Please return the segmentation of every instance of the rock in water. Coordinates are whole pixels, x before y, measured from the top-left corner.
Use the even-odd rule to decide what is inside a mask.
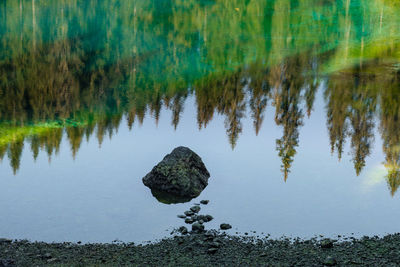
[[[161,192],[182,198],[186,198],[190,199],[199,196],[200,194],[208,184],[208,180],[210,175],[200,157],[193,151],[186,147],[177,147],[169,154],[165,156],[163,160],[154,167],[150,173],[143,177],[143,183],[153,191]]]
[[[220,226],[220,229],[223,230],[227,230],[232,228],[232,226],[231,225],[226,223],[222,223]]]

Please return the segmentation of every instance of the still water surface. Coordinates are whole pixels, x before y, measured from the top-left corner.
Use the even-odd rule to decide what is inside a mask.
[[[372,235],[399,232],[400,202],[397,191],[400,181],[400,26],[398,1],[242,1],[99,1],[95,0],[52,2],[34,0],[2,1],[0,8],[0,210],[0,236],[49,241],[109,242],[115,239],[126,241],[152,240],[168,235],[166,231],[183,224],[176,216],[189,207],[190,203],[170,205],[158,202],[140,180],[175,146],[188,146],[201,156],[211,175],[208,186],[194,202],[208,198],[211,203],[202,209],[216,218],[206,227],[218,227],[218,223],[229,222],[234,226],[232,233],[254,230],[278,237],[283,235],[309,237],[319,234],[331,235],[340,234]]]

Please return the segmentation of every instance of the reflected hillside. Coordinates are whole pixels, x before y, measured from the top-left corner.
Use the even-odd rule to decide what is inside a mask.
[[[164,107],[172,111],[171,125],[177,129],[186,98],[195,97],[197,108],[197,122],[200,129],[206,127],[216,114],[224,116],[227,139],[233,150],[243,130],[242,119],[250,116],[256,135],[262,127],[267,106],[273,107],[275,123],[282,131],[281,137],[276,140],[276,151],[280,158],[283,177],[287,180],[299,143],[299,132],[307,117],[312,115],[314,100],[318,90],[323,90],[326,107],[327,126],[332,151],[341,159],[345,143],[349,142],[355,171],[359,175],[363,169],[374,139],[374,128],[379,127],[386,159],[387,181],[393,196],[400,183],[400,145],[398,119],[400,108],[400,27],[400,7],[397,1],[318,1],[314,0],[298,1],[281,0],[261,1],[230,0],[202,1],[138,1],[92,0],[79,2],[70,0],[54,2],[25,0],[12,1],[4,0],[0,7],[0,159],[7,157],[14,171],[19,170],[21,154],[24,148],[31,150],[34,158],[43,150],[50,158],[59,152],[62,137],[67,136],[74,157],[84,140],[95,136],[100,144],[106,136],[112,137],[122,123],[141,124],[146,116],[151,116],[157,122]]]

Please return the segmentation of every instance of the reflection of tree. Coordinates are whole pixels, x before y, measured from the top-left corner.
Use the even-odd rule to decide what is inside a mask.
[[[387,180],[392,195],[394,195],[400,184],[400,72],[395,75],[388,75],[385,80],[381,83],[382,89],[380,100],[381,100],[380,107],[381,107],[380,114],[380,130],[383,141],[383,150],[385,154],[385,166],[388,171]]]
[[[283,128],[283,135],[275,143],[282,162],[282,170],[286,181],[299,143],[299,129],[306,113],[310,116],[321,77],[318,77],[320,70],[327,71],[325,95],[328,130],[332,152],[336,150],[340,160],[348,137],[356,174],[360,173],[371,150],[375,115],[379,109],[380,127],[389,175],[388,179],[393,195],[399,183],[400,145],[398,122],[399,74],[395,70],[389,71],[385,60],[397,58],[399,29],[398,8],[393,1],[366,1],[359,5],[345,1],[327,1],[318,5],[311,5],[306,1],[247,1],[243,0],[203,1],[192,0],[171,2],[153,1],[134,1],[96,0],[68,2],[68,12],[63,12],[64,1],[47,4],[37,1],[33,13],[31,1],[5,1],[0,8],[0,161],[7,153],[14,172],[18,169],[24,142],[29,142],[33,157],[37,158],[41,149],[50,157],[58,151],[64,134],[75,156],[85,138],[95,135],[100,145],[107,136],[111,137],[118,129],[122,119],[126,118],[129,128],[135,123],[142,123],[147,114],[152,115],[157,124],[163,107],[172,111],[171,125],[177,128],[187,96],[193,92],[197,106],[197,121],[199,128],[206,127],[216,113],[224,117],[226,133],[233,149],[243,129],[242,120],[248,111],[256,134],[260,132],[269,100],[275,108],[275,123]],[[385,31],[381,31],[376,14],[377,9],[385,11]],[[360,55],[374,60],[375,67],[361,62]]]
[[[275,116],[275,123],[283,127],[283,135],[280,139],[276,140],[276,146],[282,161],[282,171],[284,174],[284,180],[286,181],[295,155],[299,140],[299,128],[303,123],[303,112],[299,106],[301,102],[301,94],[303,83],[303,79],[301,75],[297,70],[300,64],[296,59],[290,59],[282,65],[275,68],[272,72],[274,74],[271,78],[271,82],[274,86],[274,94],[273,98],[276,111]]]
[[[8,156],[10,163],[11,166],[13,170],[13,171],[15,175],[20,166],[21,155],[23,150],[24,144],[24,142],[22,141],[17,141],[10,144],[8,150]]]
[[[268,95],[270,92],[270,86],[268,82],[268,72],[264,71],[257,70],[253,71],[251,69],[250,79],[251,81],[249,85],[250,97],[249,104],[251,111],[251,116],[253,120],[253,124],[256,134],[258,135],[262,125],[264,118],[264,113],[267,106],[268,99]]]
[[[242,125],[241,120],[244,116],[246,107],[245,96],[245,83],[242,71],[239,71],[234,74],[229,74],[224,77],[217,79],[211,76],[210,79],[204,80],[196,84],[196,95],[198,115],[197,114],[199,128],[206,127],[208,123],[213,117],[215,111],[225,116],[225,125],[229,141],[233,149],[234,148],[240,133],[242,132]]]
[[[340,160],[346,136],[350,135],[354,167],[358,176],[365,165],[365,159],[370,153],[371,145],[373,141],[374,115],[376,111],[377,102],[377,96],[376,81],[369,75],[364,74],[362,69],[357,68],[353,68],[350,74],[331,75],[325,95],[327,102],[327,115],[332,151],[336,148]]]
[[[336,148],[339,160],[341,159],[343,151],[343,147],[348,133],[348,124],[347,120],[348,114],[348,104],[351,100],[351,94],[348,86],[343,83],[344,79],[335,79],[330,81],[325,91],[325,100],[327,104],[327,123],[329,134],[332,154]]]

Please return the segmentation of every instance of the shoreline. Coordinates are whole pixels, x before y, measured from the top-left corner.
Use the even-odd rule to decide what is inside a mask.
[[[94,243],[82,244],[66,242],[59,243],[32,242],[25,240],[0,239],[0,266],[41,266],[45,265],[58,266],[118,266],[122,265],[135,266],[400,266],[400,234],[390,234],[383,237],[364,237],[359,239],[352,237],[344,237],[343,240],[327,239],[319,240],[315,238],[309,239],[289,238],[275,239],[228,235],[222,231],[209,230],[198,232],[189,232],[183,235],[179,234],[148,244],[120,243]]]

